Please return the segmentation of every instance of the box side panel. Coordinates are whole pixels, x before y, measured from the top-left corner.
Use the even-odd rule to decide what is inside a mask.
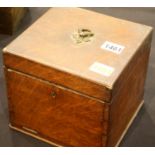
[[[65,72],[52,68],[43,65],[26,59],[22,57],[16,56],[15,55],[4,52],[3,57],[4,55],[4,65],[8,68],[14,69],[14,70],[28,74],[38,78],[60,85],[84,94],[97,99],[101,101],[109,102],[111,98],[111,90],[110,90],[104,86],[98,84],[87,80],[77,76],[73,75],[69,73]]]
[[[108,120],[108,110],[106,105],[95,100],[76,94],[61,87],[56,86],[39,79],[8,69],[4,72],[6,72],[7,85],[9,104],[10,116],[10,121],[13,126],[25,131],[53,142],[60,145],[65,146],[106,146],[106,139]]]
[[[135,55],[122,74],[120,78],[116,83],[114,90],[115,93],[110,106],[110,120],[109,129],[110,127],[108,141],[108,146],[115,146],[119,140],[122,134],[128,125],[134,114],[137,110],[140,104],[143,99],[144,91],[144,87],[146,75],[149,56],[150,51],[151,41],[152,35],[150,35],[145,41],[139,50]],[[121,87],[120,88],[120,89],[117,88]]]

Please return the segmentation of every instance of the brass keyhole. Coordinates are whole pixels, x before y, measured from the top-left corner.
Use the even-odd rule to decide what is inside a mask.
[[[56,98],[56,92],[52,91],[51,94],[52,98]]]

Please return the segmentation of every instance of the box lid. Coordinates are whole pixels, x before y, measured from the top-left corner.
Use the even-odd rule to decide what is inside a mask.
[[[94,82],[104,86],[111,89],[119,76],[145,39],[152,30],[151,27],[119,19],[98,13],[78,8],[53,8],[48,11],[38,20],[3,50],[7,52],[45,65],[56,69],[61,70]]]

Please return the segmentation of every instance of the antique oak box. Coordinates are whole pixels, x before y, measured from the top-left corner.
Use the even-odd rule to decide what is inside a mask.
[[[25,14],[27,10],[26,8],[19,7],[21,8],[16,7],[4,8],[6,7],[2,8],[0,6],[0,33],[7,34],[13,34],[13,33],[18,27]]]
[[[118,146],[129,126],[139,110],[143,103],[144,88],[151,41],[152,31],[151,27],[115,18],[78,8],[52,8],[3,50],[4,62],[4,67],[6,75],[8,99],[9,101],[10,125],[11,128],[32,136],[49,143],[59,146]]]

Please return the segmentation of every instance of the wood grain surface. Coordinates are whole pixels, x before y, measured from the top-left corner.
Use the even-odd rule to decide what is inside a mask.
[[[89,96],[94,98],[98,99],[103,102],[104,101],[109,102],[111,99],[111,90],[110,90],[104,86],[98,84],[79,77],[66,72],[65,72],[37,63],[12,54],[6,52],[3,54],[4,62],[5,66],[12,69],[29,75],[45,80],[71,89]]]
[[[55,86],[38,79],[15,72],[9,69],[6,73],[8,89],[8,93],[10,112],[10,121],[12,125],[25,129],[27,128],[31,130],[34,130],[40,135],[59,144],[62,144],[66,146],[101,146],[106,144],[105,139],[103,145],[103,138],[106,138],[108,121],[108,105],[99,102],[67,91],[67,90]],[[56,96],[52,97],[52,93],[55,93]]]
[[[10,117],[10,121],[12,126],[24,132],[34,135],[63,146],[116,146],[120,140],[128,125],[139,108],[144,94],[144,87],[151,44],[152,34],[152,28],[147,26],[134,23],[77,8],[54,8],[45,13],[42,17],[3,50],[4,65],[6,76],[9,103]],[[93,40],[87,44],[77,45],[73,42],[70,35],[79,28],[89,28],[95,35]],[[109,77],[97,74],[96,72],[90,72],[89,67],[95,62],[99,62],[114,68],[114,72]],[[106,40],[118,43],[126,48],[119,55],[99,48]],[[68,17],[67,21],[64,16]]]
[[[3,50],[13,54],[24,58],[27,60],[31,60],[37,63],[45,65],[71,74],[94,82],[112,89],[115,82],[123,71],[126,66],[132,58],[148,35],[152,31],[151,27],[119,19],[98,13],[79,8],[51,8],[33,24]],[[93,41],[87,43],[81,44],[75,44],[72,38],[73,33],[79,30],[79,28],[83,28],[91,30],[94,35]],[[88,68],[96,62],[102,63],[113,68],[114,68],[114,72],[109,76],[107,77],[92,71]],[[118,55],[100,47],[107,41],[109,41],[125,47],[122,53]]]
[[[118,92],[116,96],[112,99],[110,109],[110,118],[108,144],[108,146],[115,146],[121,136],[127,125],[133,116],[140,104],[143,99],[144,95],[144,87],[147,69],[150,51],[152,34],[150,35],[141,47],[133,59],[132,63],[129,64],[127,68],[128,69],[126,73],[126,78],[122,79],[122,85],[119,90],[118,88],[117,90]]]

